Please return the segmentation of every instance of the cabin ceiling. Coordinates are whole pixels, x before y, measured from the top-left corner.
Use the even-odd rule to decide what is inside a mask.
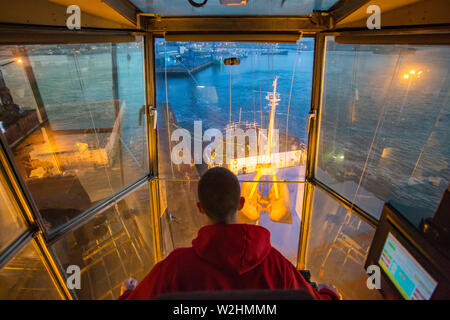
[[[115,10],[104,1],[100,0],[5,0],[1,0],[0,23],[40,25],[49,26],[65,26],[67,17],[66,10],[69,5],[76,4],[81,8],[81,26],[84,27],[115,29],[132,29],[136,28],[135,24]]]
[[[268,16],[297,16],[301,15],[306,16],[310,15],[315,10],[326,11],[339,1],[337,0],[248,0],[245,5],[224,5],[220,3],[225,0],[208,0],[204,6],[198,8],[191,5],[188,0],[130,0],[136,7],[140,9],[143,13],[159,15],[170,17],[179,16],[253,16],[261,15]],[[200,3],[205,0],[193,0],[194,2]]]
[[[336,23],[336,28],[365,28],[368,15],[366,11],[370,5],[378,5],[381,10],[381,27],[410,26],[450,24],[450,0],[368,0],[366,3],[344,17]],[[349,0],[346,2],[359,2],[357,1]]]
[[[226,29],[230,23],[236,23],[235,28],[245,28],[245,24],[238,19],[244,16],[251,18],[269,18],[266,22],[271,32],[295,28],[313,32],[328,29],[331,25],[336,29],[365,29],[368,16],[367,7],[373,4],[381,7],[381,27],[437,25],[450,24],[450,0],[248,0],[246,5],[236,5],[232,6],[222,5],[221,2],[230,0],[208,0],[204,7],[196,8],[191,5],[188,0],[13,0],[0,0],[1,7],[0,16],[0,23],[52,26],[65,26],[67,17],[66,9],[69,5],[76,4],[81,8],[81,21],[82,27],[113,29],[137,29],[139,15],[166,25],[168,31],[175,18],[182,27],[192,28],[196,26],[203,31],[212,31],[207,27],[211,25],[214,30]],[[331,16],[334,23],[329,23],[327,19],[317,22],[314,15],[310,18],[314,11],[328,12]],[[309,21],[290,21],[293,19],[305,19]],[[198,3],[205,0],[192,0]],[[287,17],[284,21],[279,21],[283,17]],[[225,18],[228,23],[222,23]]]

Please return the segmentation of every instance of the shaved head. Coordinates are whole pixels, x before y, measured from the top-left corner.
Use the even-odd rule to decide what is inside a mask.
[[[215,223],[226,223],[234,217],[238,209],[240,201],[240,185],[238,179],[232,172],[225,168],[221,167],[214,167],[205,172],[201,178],[198,185],[198,198],[201,206],[208,217]]]

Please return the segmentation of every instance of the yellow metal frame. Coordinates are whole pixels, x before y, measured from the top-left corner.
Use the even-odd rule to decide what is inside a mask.
[[[47,271],[61,298],[72,300],[74,298],[67,286],[63,276],[65,270],[61,270],[56,258],[50,246],[63,235],[76,229],[88,221],[90,216],[99,214],[110,207],[108,206],[101,206],[92,213],[86,213],[87,218],[75,219],[61,230],[48,235],[40,220],[37,216],[36,209],[33,210],[31,202],[34,200],[28,198],[27,190],[15,165],[14,158],[4,137],[1,137],[0,164],[4,170],[9,187],[20,210],[20,214],[25,220],[30,236],[17,238],[14,247],[19,249],[17,249],[3,261],[5,263],[14,257],[15,253],[32,241],[37,248],[41,259]],[[79,34],[76,41],[84,42],[88,43],[92,41],[92,35],[95,35],[96,40],[105,42],[105,39],[98,38],[96,34],[105,34],[107,39],[113,42],[121,42],[130,40],[131,36],[129,31],[116,30],[91,30]],[[23,30],[18,33],[15,33],[18,37],[8,40],[12,43],[20,42],[21,34],[27,34],[30,38],[34,34],[48,33],[49,37],[43,43],[51,43],[58,42],[62,38],[58,36],[58,32],[65,32],[57,28],[26,27],[20,28],[6,26],[1,29],[6,28],[9,30]],[[157,168],[155,143],[151,143],[152,139],[148,138],[149,154],[150,174],[155,174],[155,168]],[[156,130],[152,130],[148,123],[153,123],[147,107],[145,111],[147,126],[147,137],[152,137],[156,141]],[[145,84],[153,84],[151,73],[145,72],[146,77]],[[131,190],[125,190],[126,194],[138,189],[143,184],[139,183],[134,183]],[[157,199],[157,190],[151,186],[150,199]],[[161,250],[155,250],[155,263],[161,258]],[[152,90],[146,87],[146,96],[153,97]],[[155,237],[155,241],[156,245],[160,246],[160,237]],[[158,201],[151,200],[153,205],[158,203]],[[153,208],[153,212],[157,212],[158,208]],[[144,60],[152,62],[153,58]],[[153,229],[159,230],[158,225]],[[148,33],[144,39],[148,39]],[[126,187],[123,189],[130,189]]]
[[[129,41],[131,33],[144,35],[144,54],[145,96],[146,100],[145,113],[147,138],[149,194],[153,232],[154,259],[156,264],[163,256],[162,243],[160,190],[158,172],[158,133],[155,125],[156,109],[154,42],[155,35],[177,35],[187,38],[200,38],[208,33],[223,37],[222,41],[232,41],[236,34],[244,32],[256,34],[262,39],[282,41],[292,37],[292,33],[301,31],[306,35],[315,35],[313,78],[311,104],[311,119],[309,128],[306,175],[306,186],[304,192],[302,211],[302,220],[299,241],[297,267],[301,269],[307,268],[307,254],[313,203],[314,192],[316,187],[335,200],[350,209],[373,227],[378,221],[315,179],[315,164],[317,156],[320,131],[320,118],[327,35],[355,36],[359,34],[361,41],[366,39],[367,30],[357,29],[348,30],[341,34],[339,30],[332,31],[335,23],[343,19],[354,9],[360,8],[369,0],[352,0],[347,2],[349,6],[337,7],[329,13],[317,13],[306,17],[162,17],[154,15],[137,13],[136,19],[137,27],[131,30],[109,29],[88,30],[74,34],[71,30],[72,39],[67,40],[68,31],[59,26],[49,27],[40,26],[25,27],[14,25],[0,27],[1,31],[10,32],[7,37],[0,38],[9,43],[22,43],[28,41],[51,43],[64,41],[66,42]],[[41,223],[26,188],[20,180],[20,176],[3,138],[0,149],[0,163],[6,174],[5,178],[9,184],[20,211],[28,227],[28,235],[17,239],[22,247],[32,240],[37,247],[42,260],[62,299],[73,299],[71,292],[67,288],[63,274],[51,248],[47,233]],[[411,28],[401,30],[388,28],[374,33],[371,39],[381,39],[381,32],[390,34],[409,33],[434,34],[433,29],[426,26],[418,32]],[[105,2],[115,9],[121,7],[125,10],[121,15],[134,23],[132,8],[122,7],[124,0],[109,0]],[[64,231],[71,231],[88,221],[84,220],[69,225]],[[89,214],[93,216],[103,212],[108,207],[102,207]],[[100,20],[93,19],[91,24],[96,25]],[[132,192],[139,186],[134,186],[126,192]],[[448,38],[448,26],[444,28]]]
[[[39,252],[46,268],[48,272],[51,276],[51,278],[60,295],[62,299],[73,300],[73,297],[66,285],[66,283],[62,276],[60,272],[58,272],[59,269],[51,253],[48,248],[46,243],[40,232],[34,240],[39,248],[38,252]]]
[[[146,33],[144,38],[145,62],[146,96],[146,105],[145,109],[147,132],[147,144],[149,172],[151,177],[153,178],[158,176],[158,159],[157,155],[158,147],[157,143],[158,139],[157,137],[158,133],[155,124],[157,119],[156,106],[154,52],[154,37],[153,33]],[[162,260],[162,234],[160,216],[161,218],[159,182],[155,179],[151,179],[150,182],[150,186],[149,190],[150,194],[149,198],[151,202],[150,206],[152,210],[153,244],[154,248],[155,262],[156,263]]]
[[[315,167],[315,162],[317,154],[319,135],[319,121],[322,97],[323,78],[325,61],[325,53],[326,49],[325,36],[317,34],[315,38],[314,58],[313,79],[309,128],[308,145],[306,165],[306,186],[304,192],[302,212],[301,227],[299,239],[297,269],[306,269],[307,250],[310,228],[313,202],[314,188],[311,182],[314,177]]]
[[[62,299],[67,299],[72,300],[73,298],[66,286],[66,284],[59,271],[54,258],[50,252],[48,246],[43,237],[39,225],[33,216],[32,211],[22,191],[19,186],[8,160],[3,150],[0,150],[0,164],[4,170],[7,176],[5,177],[11,186],[13,194],[16,200],[16,204],[20,211],[20,214],[25,220],[29,230],[40,230],[34,234],[34,239],[30,240],[31,239],[26,240],[26,243],[22,243],[21,246],[27,245],[32,240],[40,250],[37,250],[44,265],[51,279]]]

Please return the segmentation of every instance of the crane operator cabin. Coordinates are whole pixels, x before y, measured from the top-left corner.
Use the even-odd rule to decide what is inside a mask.
[[[0,300],[117,300],[123,293],[124,282],[131,278],[138,284],[176,249],[191,247],[200,230],[211,222],[197,207],[200,178],[214,167],[225,168],[236,176],[244,203],[235,212],[235,223],[270,232],[268,243],[314,293],[322,283],[332,285],[343,300],[423,300],[450,299],[450,2],[444,0],[17,0],[0,2]],[[274,300],[284,295],[282,290],[265,291]],[[263,239],[253,236],[248,245],[258,245]],[[234,287],[218,294],[234,296]],[[181,299],[194,298],[185,290]],[[212,249],[224,253],[220,244]],[[209,290],[205,296],[219,293]]]

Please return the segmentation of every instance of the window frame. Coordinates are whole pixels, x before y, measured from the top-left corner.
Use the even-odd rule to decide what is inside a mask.
[[[362,209],[357,205],[316,178],[315,173],[315,166],[318,156],[318,148],[320,141],[320,135],[321,119],[320,112],[323,107],[323,92],[326,52],[326,38],[330,36],[340,37],[349,44],[373,44],[394,45],[392,42],[396,44],[410,44],[413,38],[418,35],[422,36],[413,44],[422,44],[438,46],[444,44],[441,36],[445,34],[447,42],[450,35],[450,27],[446,26],[439,27],[429,26],[423,27],[419,26],[402,29],[392,28],[387,28],[380,30],[354,29],[345,30],[326,31],[318,33],[317,36],[324,44],[317,50],[321,52],[318,60],[314,62],[314,76],[320,76],[320,79],[313,80],[313,88],[318,96],[315,97],[317,105],[315,108],[314,120],[311,125],[309,134],[313,144],[307,144],[313,148],[308,147],[307,170],[307,182],[311,185],[307,193],[307,188],[305,188],[304,203],[305,212],[302,218],[305,225],[304,227],[302,223],[301,241],[302,253],[299,260],[298,269],[303,269],[306,265],[306,257],[310,228],[310,218],[313,213],[311,204],[314,191],[314,188],[318,188],[361,219],[375,228],[377,228],[379,220],[366,211]]]
[[[0,44],[28,44],[23,42],[24,34],[32,40],[29,44],[70,43],[90,43],[94,42],[115,43],[127,42],[139,36],[143,36],[142,47],[142,53],[144,69],[145,115],[147,150],[146,154],[148,167],[147,173],[135,181],[126,185],[116,192],[86,210],[76,217],[50,231],[45,228],[39,211],[15,161],[12,151],[3,133],[0,133],[0,169],[5,172],[5,177],[17,203],[20,207],[20,213],[26,221],[27,229],[10,244],[7,248],[0,252],[0,269],[13,259],[19,251],[32,241],[39,249],[39,254],[57,289],[62,299],[71,300],[75,298],[67,287],[63,276],[65,272],[59,264],[51,245],[61,238],[82,226],[92,218],[102,213],[130,194],[137,190],[144,184],[149,184],[151,217],[158,216],[152,213],[157,212],[154,205],[157,194],[154,181],[156,173],[154,169],[157,161],[155,144],[151,142],[156,135],[156,129],[151,126],[153,122],[150,107],[154,94],[152,90],[153,74],[152,70],[153,52],[148,50],[151,33],[133,32],[121,30],[90,29],[74,36],[64,35],[64,31],[57,27],[44,28],[23,26],[19,28],[13,27],[18,41],[13,36],[8,38],[9,42]],[[159,239],[157,229],[153,228],[153,240]],[[10,30],[11,26],[1,26],[0,29]],[[155,263],[160,260],[155,250]],[[39,98],[39,95],[32,94],[36,102]],[[151,224],[155,223],[157,219],[152,219]]]
[[[309,119],[308,123],[307,142],[308,140],[305,180],[288,182],[286,183],[291,183],[304,184],[303,198],[299,236],[297,250],[297,261],[296,265],[297,269],[304,269],[306,258],[306,247],[309,231],[309,223],[303,223],[310,220],[310,216],[312,196],[310,183],[313,179],[314,167],[309,165],[310,159],[315,159],[314,153],[310,151],[310,145],[316,147],[317,144],[313,129],[315,121]],[[321,58],[324,53],[324,44],[317,43],[324,40],[320,33],[303,32],[299,32],[302,38],[314,38],[314,51],[313,74],[310,104],[310,114],[317,111],[321,95],[321,85],[324,62],[320,62]],[[180,41],[199,41],[206,42],[210,41],[219,42],[244,42],[238,34],[219,34],[212,32],[213,40],[208,40],[204,33],[196,31],[178,33],[174,32],[174,37],[172,41],[177,41],[177,37],[180,37]],[[156,104],[156,87],[155,83],[156,79],[155,68],[154,42],[156,38],[165,38],[166,33],[154,32],[152,38],[152,70],[153,77],[152,81],[153,97],[150,112],[156,111],[156,107],[152,107]],[[266,41],[254,41],[257,42],[286,42],[285,37],[292,34],[282,33],[277,33],[265,32],[259,33],[259,37],[266,39]],[[158,208],[154,210],[159,213],[159,218],[154,217],[155,221],[154,225],[158,225],[159,249],[161,253],[159,261],[163,258],[161,217],[164,212],[161,212],[159,200],[156,201]],[[162,178],[155,174],[155,185],[156,192],[158,200],[160,196],[159,187],[159,181],[188,181],[184,179],[170,178]],[[156,173],[158,168],[158,163],[156,163]]]
[[[152,220],[154,244],[155,263],[162,259],[161,209],[159,201],[160,193],[158,179],[157,128],[154,124],[156,100],[154,38],[164,36],[164,31],[151,30],[156,26],[143,24],[147,31],[138,30],[90,29],[73,37],[60,34],[65,30],[58,27],[20,27],[17,38],[7,44],[17,43],[23,44],[24,34],[31,39],[35,35],[42,41],[44,31],[46,40],[54,43],[93,42],[127,42],[130,36],[143,35],[143,48],[145,91],[145,118],[147,137],[147,152],[148,174],[123,188],[84,212],[74,219],[50,232],[46,231],[35,203],[18,170],[17,166],[4,136],[0,133],[0,164],[5,173],[28,227],[7,249],[0,252],[0,268],[14,257],[17,252],[31,241],[35,241],[40,249],[43,259],[62,298],[67,299],[74,299],[62,277],[63,272],[50,245],[68,233],[83,225],[91,218],[103,212],[118,201],[144,184],[149,183],[151,212],[149,213]],[[320,128],[320,113],[322,105],[323,81],[326,49],[325,40],[326,36],[364,34],[368,32],[375,41],[386,35],[399,33],[398,28],[384,29],[382,33],[359,29],[346,31],[324,31],[324,27],[311,28],[308,24],[309,29],[305,28],[304,36],[314,37],[315,41],[311,101],[306,170],[306,177],[301,219],[301,227],[299,239],[297,269],[303,269],[306,264],[306,257],[312,211],[312,201],[315,187],[319,189],[368,223],[376,228],[379,221],[315,178],[315,163],[317,156]],[[400,33],[414,35],[418,32],[415,28],[402,29]],[[420,28],[420,32],[427,34],[435,34],[436,28]],[[207,26],[218,29],[214,23],[218,18],[210,17]],[[204,29],[192,33],[214,32],[214,30]],[[447,36],[450,32],[450,27],[443,30]],[[301,20],[299,25],[305,25],[305,21]],[[228,37],[225,41],[232,41]],[[0,29],[7,28],[3,25]]]

